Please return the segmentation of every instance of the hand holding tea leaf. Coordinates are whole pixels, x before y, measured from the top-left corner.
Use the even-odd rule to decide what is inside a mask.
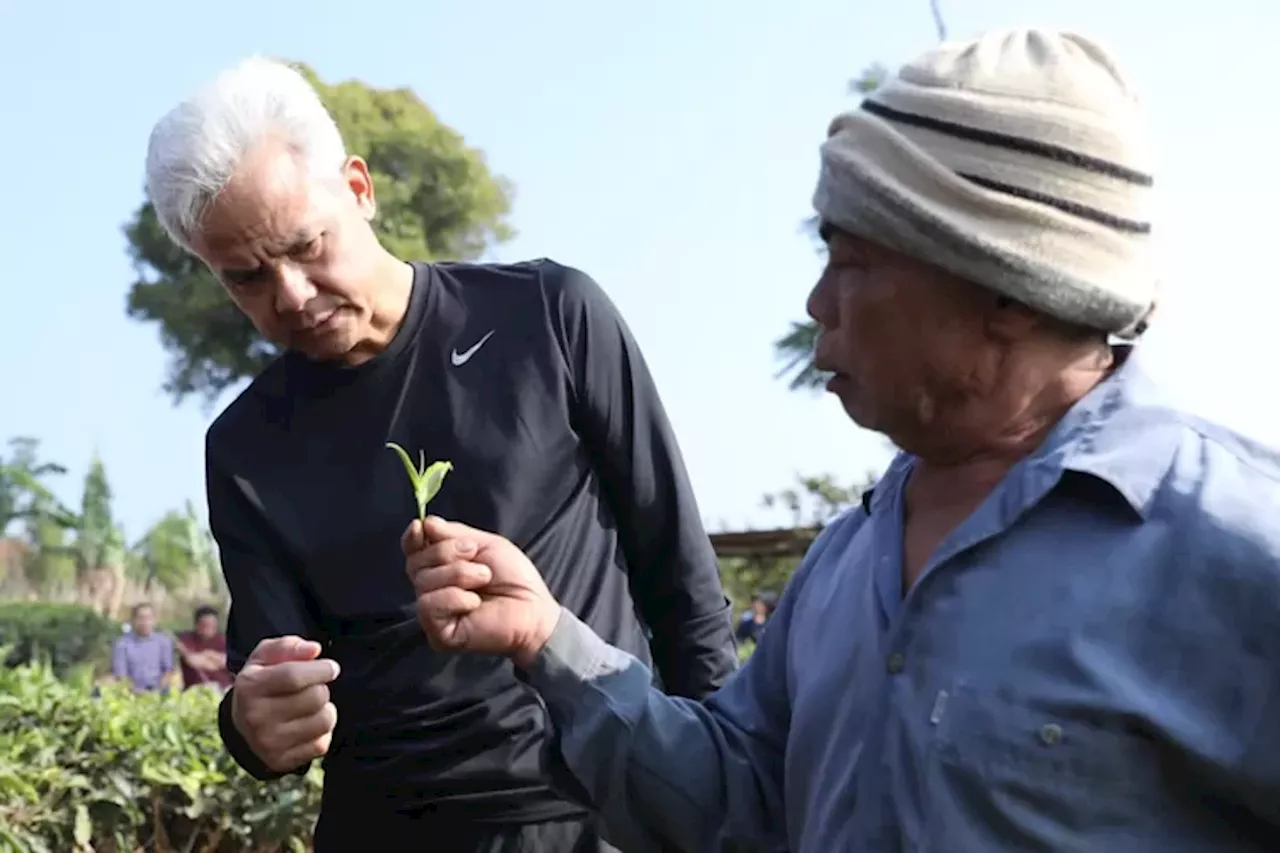
[[[527,667],[536,659],[558,624],[563,611],[537,569],[520,549],[502,536],[432,516],[423,521],[411,521],[401,539],[406,559],[406,571],[415,588],[417,617],[433,647],[440,650],[509,655],[518,666]]]
[[[405,467],[411,482],[418,509],[418,517],[420,521],[426,518],[426,508],[431,499],[438,493],[448,472],[452,470],[452,463],[447,461],[438,461],[427,466],[423,452],[419,451],[419,464],[415,467],[408,453],[395,442],[387,442],[386,447],[395,450]]]

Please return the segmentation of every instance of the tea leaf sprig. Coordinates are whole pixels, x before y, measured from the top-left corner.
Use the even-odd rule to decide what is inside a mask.
[[[387,442],[386,447],[395,451],[403,463],[411,482],[418,510],[419,520],[424,521],[428,503],[439,491],[448,472],[454,468],[450,461],[437,461],[427,467],[423,451],[419,451],[419,461],[416,467],[408,453],[400,446],[393,442]]]

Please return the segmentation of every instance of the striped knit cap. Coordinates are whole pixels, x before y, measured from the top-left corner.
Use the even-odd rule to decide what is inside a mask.
[[[835,227],[925,261],[1062,320],[1131,339],[1143,331],[1156,299],[1156,279],[1151,255],[1149,210],[1152,190],[1145,130],[1135,97],[1105,50],[1082,36],[1031,30],[1002,30],[969,41],[944,44],[911,63],[865,99],[860,108],[835,118],[821,150],[822,168],[813,204],[822,219]]]

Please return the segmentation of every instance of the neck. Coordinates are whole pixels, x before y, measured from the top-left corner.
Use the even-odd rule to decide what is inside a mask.
[[[377,266],[375,273],[376,285],[372,290],[376,295],[372,303],[367,335],[363,341],[348,354],[347,362],[354,366],[369,360],[385,350],[398,332],[407,315],[413,286],[414,271],[412,266],[385,252],[383,259]]]
[[[995,380],[987,384],[991,392],[970,400],[962,409],[930,429],[944,440],[907,449],[917,457],[914,478],[917,488],[942,493],[963,501],[965,495],[985,495],[1015,464],[1035,452],[1064,415],[1110,373],[1115,361],[1110,351],[1087,350],[1050,366],[1010,359],[1006,369],[994,373]]]

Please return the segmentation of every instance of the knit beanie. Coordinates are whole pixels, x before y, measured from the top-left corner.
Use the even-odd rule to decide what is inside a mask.
[[[1085,37],[1034,30],[1001,30],[968,41],[945,43],[903,67],[855,110],[836,117],[821,148],[822,166],[813,204],[823,222],[934,265],[1061,320],[1128,338],[1140,335],[1155,304],[1157,286],[1150,243],[1151,172],[1145,130],[1136,99],[1106,51]]]

